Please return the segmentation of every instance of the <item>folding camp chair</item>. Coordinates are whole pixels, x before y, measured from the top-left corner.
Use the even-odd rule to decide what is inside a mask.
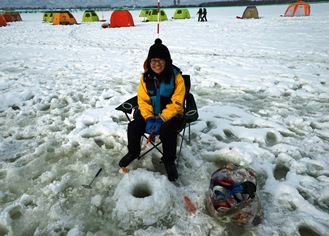
[[[176,161],[177,161],[177,166],[179,160],[182,148],[183,142],[185,141],[190,144],[191,129],[190,124],[198,119],[198,112],[194,97],[190,92],[191,83],[190,80],[190,75],[182,75],[184,79],[186,90],[184,105],[184,112],[183,123],[181,128],[178,132],[178,134],[181,138],[179,146],[179,149]],[[138,109],[138,105],[137,96],[134,96],[120,105],[114,109],[124,112],[129,122],[131,122],[131,115],[133,118],[135,113]],[[139,155],[138,160],[154,149],[158,150],[162,154],[163,154],[162,150],[158,146],[162,143],[160,140],[156,143],[150,140],[151,147]],[[143,137],[147,140],[148,138],[148,134],[144,132]],[[186,137],[186,129],[188,129],[188,133]]]

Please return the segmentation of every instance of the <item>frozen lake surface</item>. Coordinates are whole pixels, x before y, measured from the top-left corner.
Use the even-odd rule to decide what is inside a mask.
[[[245,7],[208,8],[208,22],[197,22],[197,8],[189,9],[192,18],[188,20],[171,20],[174,9],[166,10],[169,20],[160,24],[160,38],[169,49],[174,62],[184,73],[191,75],[192,88],[199,110],[199,120],[192,125],[192,143],[184,146],[178,170],[180,177],[174,184],[168,181],[163,167],[156,164],[161,156],[155,152],[150,153],[142,161],[131,163],[129,175],[119,170],[118,161],[127,151],[126,127],[128,122],[123,114],[115,110],[118,105],[135,94],[148,50],[158,36],[156,32],[157,22],[144,23],[138,16],[140,11],[131,11],[136,27],[103,29],[100,22],[66,26],[56,26],[42,22],[42,13],[21,14],[23,21],[13,23],[0,29],[0,235],[195,235],[327,235],[329,228],[329,104],[329,31],[329,3],[311,4],[311,17],[281,18],[287,5],[257,7],[261,20],[238,20],[235,16],[241,16]],[[254,169],[258,177],[264,215],[264,222],[255,228],[243,230],[221,225],[206,212],[204,204],[205,193],[208,189],[211,175],[216,169],[227,163],[243,164]],[[186,194],[198,209],[192,214],[188,212],[183,198]],[[95,180],[90,190],[83,188],[81,184],[89,184],[100,167],[104,169]],[[98,12],[99,16],[109,20],[111,12]],[[79,23],[84,12],[72,12]]]

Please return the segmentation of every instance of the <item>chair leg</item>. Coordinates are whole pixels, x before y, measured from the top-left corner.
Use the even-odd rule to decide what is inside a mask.
[[[176,163],[178,167],[179,162],[180,154],[181,156],[182,147],[184,140],[185,140],[187,144],[190,144],[191,134],[190,123],[186,123],[187,127],[185,127],[184,126],[183,133],[178,135],[182,138],[180,139],[182,139],[180,145],[179,151],[178,153]],[[188,129],[188,136],[186,139],[185,134],[186,128]]]
[[[182,141],[181,139],[180,148],[178,153],[178,157],[179,157],[181,153],[182,147],[185,137],[185,129],[184,127],[183,133],[181,137]]]
[[[153,144],[155,143],[149,142],[154,146],[139,156],[138,159],[140,159],[148,153],[150,152],[155,148],[156,149],[163,155],[162,149],[161,151],[158,147],[161,143]]]
[[[191,131],[190,130],[190,123],[188,123],[188,133],[189,131],[188,138],[188,144],[190,144]]]
[[[184,127],[183,132],[183,134],[182,135],[178,134],[181,136],[181,139],[179,151],[177,157],[176,164],[178,168],[178,166],[180,157],[183,143],[185,139],[185,133],[186,127]]]
[[[186,126],[184,127],[182,131],[183,131],[181,135],[180,133],[178,134],[181,138],[180,144],[179,146],[179,150],[177,155],[176,164],[178,168],[179,160],[181,155],[182,147],[185,139],[188,145],[190,142],[190,137],[191,133],[190,128],[190,123],[186,123],[187,127]],[[152,142],[149,143],[153,146],[139,156],[138,158],[139,160],[144,156],[150,152],[154,149],[157,149],[163,156],[163,154],[162,150],[157,147],[161,144],[163,143],[161,142],[157,142],[159,143],[155,144]],[[186,129],[187,128],[188,130],[188,137],[185,137]],[[143,138],[148,139],[148,138],[144,133]]]
[[[130,124],[131,120],[128,114],[126,112],[125,114]]]
[[[142,153],[138,158],[139,160],[148,153],[154,149],[157,149],[163,156],[163,154],[162,150],[157,147],[162,143],[161,141],[159,142],[156,144],[155,144],[152,142],[149,143],[154,147],[149,148],[146,152]],[[146,139],[148,138],[144,133],[143,137]]]

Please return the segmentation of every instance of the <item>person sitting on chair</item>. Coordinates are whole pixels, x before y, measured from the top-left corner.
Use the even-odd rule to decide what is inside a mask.
[[[120,167],[127,167],[131,162],[139,157],[141,149],[140,144],[141,138],[145,132],[152,136],[159,135],[162,144],[163,152],[163,156],[161,159],[164,164],[169,181],[174,181],[178,179],[178,174],[175,162],[176,156],[177,135],[182,125],[184,108],[183,106],[185,94],[185,84],[179,68],[172,64],[171,56],[167,47],[163,45],[161,39],[157,38],[149,50],[147,58],[144,63],[144,72],[140,79],[137,93],[138,103],[138,109],[133,120],[129,123],[127,135],[128,139],[128,152],[119,162]]]

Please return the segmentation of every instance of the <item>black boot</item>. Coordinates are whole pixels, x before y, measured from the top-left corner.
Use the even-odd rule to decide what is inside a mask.
[[[119,161],[119,166],[122,167],[126,167],[134,160],[139,156],[133,153],[129,152]]]
[[[167,178],[168,176],[169,181],[176,181],[178,178],[178,174],[176,166],[174,162],[172,161],[168,162],[164,161],[165,168],[167,173]]]

